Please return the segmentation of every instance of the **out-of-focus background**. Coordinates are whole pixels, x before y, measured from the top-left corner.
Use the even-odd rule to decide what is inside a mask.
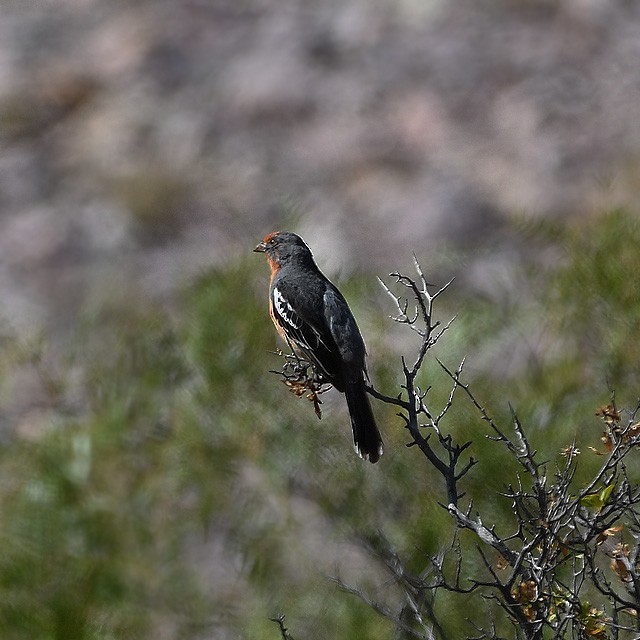
[[[288,228],[304,235],[322,267],[347,293],[369,345],[373,380],[387,392],[397,392],[400,353],[411,353],[415,342],[388,322],[389,303],[373,276],[410,268],[413,251],[434,283],[458,277],[442,313],[460,316],[441,355],[452,363],[468,354],[470,375],[499,416],[509,398],[517,402],[553,455],[581,431],[614,385],[632,403],[638,380],[640,236],[637,218],[640,182],[640,4],[632,0],[341,1],[207,0],[109,0],[8,1],[0,9],[0,284],[2,343],[0,392],[1,490],[0,627],[5,638],[278,638],[269,616],[286,613],[295,638],[393,638],[392,627],[324,577],[339,574],[357,584],[384,585],[384,573],[353,539],[381,529],[404,551],[433,550],[450,535],[435,477],[413,451],[392,411],[376,405],[388,448],[380,464],[372,468],[353,458],[343,402],[329,393],[322,422],[267,371],[279,364],[268,352],[278,346],[265,310],[267,266],[249,251],[269,231]],[[484,449],[482,426],[465,406],[455,427]],[[477,487],[500,487],[503,481],[489,462],[476,472]],[[449,615],[452,638],[470,633],[462,621]],[[597,426],[589,426],[584,437],[598,442]],[[443,378],[433,400],[448,397]]]
[[[247,251],[264,233],[293,222],[333,271],[343,267],[388,269],[407,251],[432,252],[450,244],[501,258],[497,244],[509,216],[587,217],[603,207],[638,199],[640,132],[640,8],[637,2],[588,0],[510,2],[506,1],[301,2],[198,0],[125,2],[93,0],[3,2],[0,43],[0,115],[2,124],[0,252],[2,265],[0,288],[6,313],[20,324],[71,317],[107,283],[123,279],[116,287],[135,281],[151,294],[168,292],[200,266],[224,263]]]

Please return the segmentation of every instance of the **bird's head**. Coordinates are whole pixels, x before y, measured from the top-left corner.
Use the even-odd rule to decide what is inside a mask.
[[[313,262],[312,254],[303,239],[295,233],[287,232],[274,232],[269,234],[255,247],[254,252],[264,253],[267,257],[270,263],[279,267],[291,262]]]

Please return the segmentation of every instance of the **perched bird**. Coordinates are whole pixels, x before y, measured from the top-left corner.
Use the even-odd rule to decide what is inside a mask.
[[[300,236],[289,232],[275,232],[266,236],[253,251],[265,253],[271,269],[269,308],[271,317],[279,333],[289,345],[317,368],[323,379],[345,394],[351,421],[356,452],[363,458],[373,463],[378,461],[383,450],[383,443],[373,415],[365,387],[366,366],[364,342],[355,320],[342,294],[321,272],[316,265],[310,250]]]

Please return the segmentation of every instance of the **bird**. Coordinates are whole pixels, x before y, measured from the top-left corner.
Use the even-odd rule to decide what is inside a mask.
[[[269,310],[271,318],[279,334],[294,351],[313,364],[323,379],[345,395],[351,423],[356,453],[363,459],[375,464],[383,453],[383,442],[375,420],[366,390],[367,373],[365,344],[355,319],[343,295],[319,269],[308,246],[300,236],[291,232],[274,232],[269,234],[255,247],[254,251],[265,254],[271,269],[269,292]]]

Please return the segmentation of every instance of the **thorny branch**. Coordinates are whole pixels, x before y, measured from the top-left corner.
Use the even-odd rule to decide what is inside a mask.
[[[428,556],[425,569],[417,575],[408,571],[399,553],[379,534],[376,544],[367,541],[364,546],[382,563],[404,595],[405,606],[398,612],[381,600],[336,580],[341,588],[360,597],[375,610],[393,621],[406,638],[446,639],[446,634],[437,617],[436,595],[443,590],[465,597],[478,591],[489,605],[496,602],[513,623],[513,638],[531,640],[546,638],[597,639],[640,638],[640,488],[629,480],[626,461],[631,451],[640,445],[640,422],[636,422],[639,405],[624,424],[613,397],[610,405],[597,411],[605,425],[602,439],[605,449],[600,468],[584,486],[575,486],[578,451],[574,442],[563,451],[565,462],[554,469],[550,461],[541,461],[513,407],[509,430],[498,425],[462,378],[464,359],[455,370],[436,360],[452,383],[447,400],[438,410],[433,407],[429,395],[430,388],[421,389],[416,380],[427,355],[449,328],[455,317],[442,326],[433,316],[434,304],[452,282],[433,292],[415,256],[416,279],[397,273],[390,274],[402,291],[400,296],[381,280],[382,287],[395,306],[394,321],[406,326],[421,338],[413,364],[402,358],[403,383],[399,394],[389,396],[370,386],[367,391],[374,397],[397,408],[411,439],[407,446],[416,446],[442,477],[447,497],[446,507],[454,526],[454,542],[435,556]],[[461,460],[472,442],[457,443],[442,427],[460,390],[466,395],[490,430],[489,439],[503,446],[521,470],[501,495],[510,501],[513,516],[510,533],[498,533],[494,525],[488,526],[470,504],[462,510],[459,504],[464,495],[458,484],[478,462],[472,457]],[[489,607],[486,629],[476,620],[469,621],[481,638],[502,639],[494,610]],[[462,545],[456,532],[465,530],[472,533],[484,572],[479,572],[468,558],[473,549]],[[603,600],[593,605],[594,590]]]
[[[438,412],[432,411],[427,400],[429,389],[423,390],[415,383],[428,351],[433,348],[455,320],[455,315],[443,326],[433,317],[433,304],[452,284],[453,279],[439,289],[432,293],[418,261],[414,254],[414,265],[418,275],[417,281],[398,272],[390,274],[398,284],[410,292],[409,297],[395,295],[380,278],[381,285],[396,307],[397,315],[391,316],[393,321],[406,325],[422,338],[415,360],[410,367],[402,357],[402,367],[404,379],[403,392],[394,398],[381,393],[372,387],[368,388],[369,393],[381,401],[398,406],[402,411],[400,415],[412,439],[407,446],[417,446],[430,462],[444,477],[447,494],[447,504],[455,507],[462,496],[457,489],[458,481],[466,475],[477,462],[471,457],[460,469],[460,457],[472,443],[454,444],[451,436],[443,433],[439,426],[451,407],[458,382],[454,381],[447,402]],[[434,433],[442,450],[439,455],[429,441]],[[457,368],[457,375],[461,375],[464,359]],[[423,430],[429,430],[428,435],[423,435]]]
[[[283,640],[294,640],[292,636],[288,632],[288,631],[284,625],[285,616],[281,614],[275,617],[270,618],[271,621],[277,623],[279,627],[282,639]]]

